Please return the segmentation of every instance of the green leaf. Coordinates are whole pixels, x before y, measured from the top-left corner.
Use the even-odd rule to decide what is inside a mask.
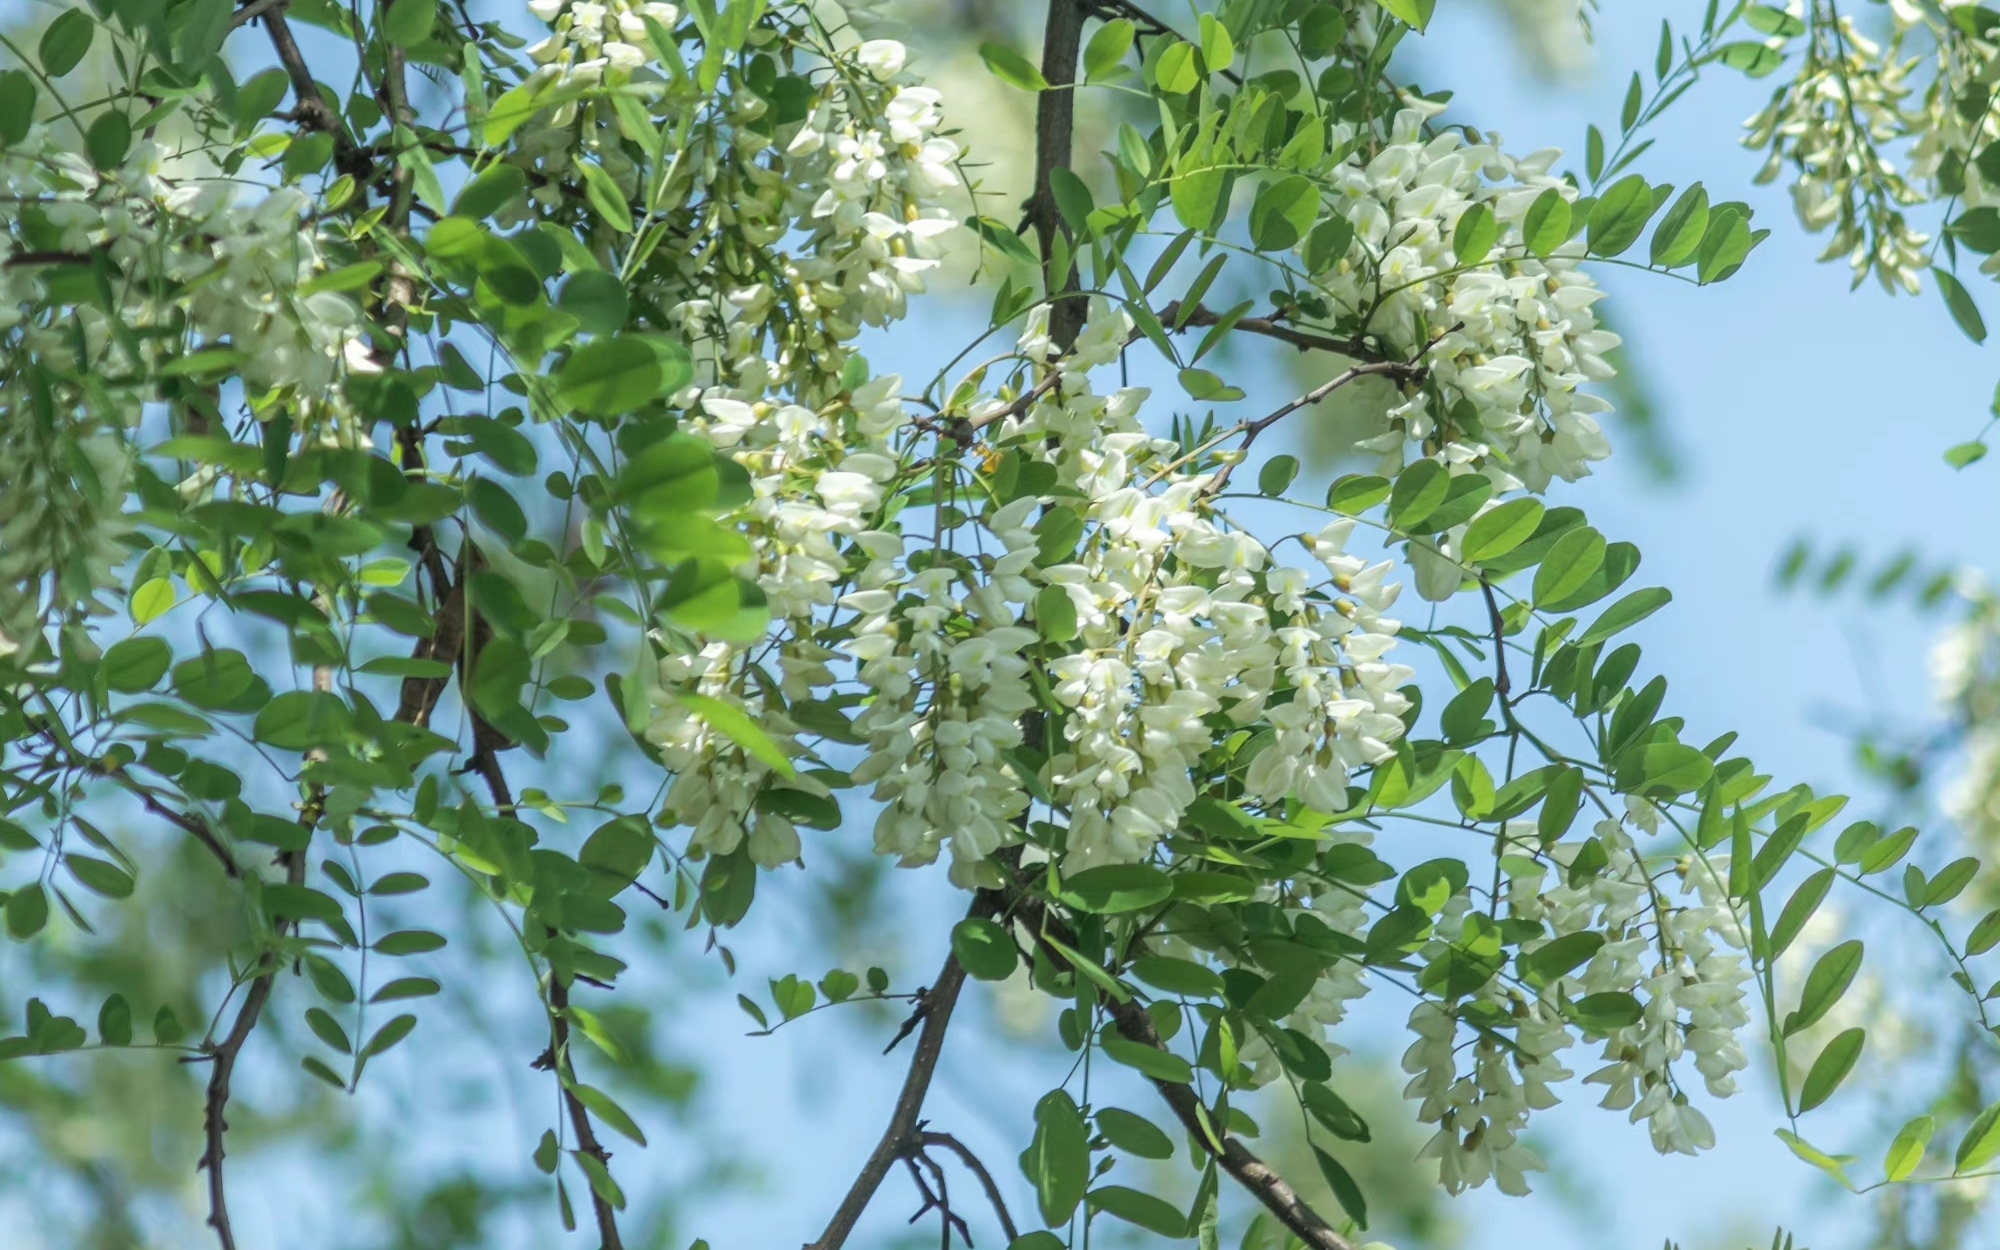
[[[518,166],[503,161],[494,163],[466,184],[452,204],[451,216],[475,220],[482,219],[499,210],[526,190],[526,176]],[[398,0],[393,13],[400,13],[406,5],[414,7],[418,0]],[[435,0],[424,0],[433,4]]]
[[[1088,1133],[1078,1108],[1067,1093],[1058,1089],[1042,1097],[1034,1109],[1036,1129],[1030,1145],[1020,1158],[1021,1169],[1036,1190],[1039,1209],[1045,1223],[1053,1227],[1066,1224],[1082,1200],[1089,1181]]]
[[[1954,1159],[1954,1173],[1963,1173],[1980,1169],[2000,1156],[2000,1101],[1983,1110],[1970,1126],[1960,1142]]]
[[[177,596],[173,583],[165,577],[156,577],[139,586],[132,594],[129,611],[135,623],[142,626],[162,616],[176,604]]]
[[[1550,187],[1542,192],[1530,206],[1523,220],[1523,238],[1528,250],[1537,257],[1547,258],[1569,238],[1573,208],[1558,188]]]
[[[1186,1215],[1176,1207],[1157,1197],[1123,1186],[1108,1185],[1089,1190],[1088,1201],[1091,1209],[1107,1213],[1159,1235],[1181,1240],[1188,1236]]]
[[[1301,175],[1290,175],[1260,188],[1250,210],[1250,233],[1256,248],[1265,251],[1283,251],[1291,248],[1312,229],[1319,210],[1319,190],[1312,181]]]
[[[1012,938],[1004,927],[990,919],[979,917],[969,917],[955,924],[951,936],[952,951],[963,968],[976,979],[1001,982],[1012,975],[1018,966],[1018,953]]]
[[[1864,945],[1860,939],[1851,939],[1832,948],[1821,956],[1807,977],[1798,1008],[1786,1018],[1782,1031],[1785,1036],[1794,1035],[1822,1019],[1842,997],[1857,975],[1863,961]]]
[[[58,14],[42,34],[38,50],[42,68],[50,78],[61,78],[76,68],[88,51],[93,41],[96,24],[88,10],[82,7],[71,7]]]
[[[78,854],[68,854],[63,857],[65,866],[74,878],[92,892],[108,898],[121,899],[131,896],[135,888],[134,877],[123,868],[108,861]]]
[[[1922,1115],[1912,1119],[1902,1127],[1888,1149],[1884,1164],[1886,1179],[1891,1182],[1901,1181],[1909,1177],[1921,1163],[1935,1132],[1935,1121],[1932,1116]]]
[[[1958,896],[1975,879],[1981,863],[1976,857],[1967,856],[1954,861],[1943,868],[1930,880],[1926,893],[1920,906],[1938,906],[1949,902]]]
[[[1671,601],[1671,593],[1663,588],[1649,588],[1633,592],[1613,604],[1577,639],[1574,646],[1585,647],[1600,643],[1650,616]]]
[[[568,1086],[576,1096],[600,1121],[642,1147],[647,1145],[647,1141],[641,1129],[626,1111],[601,1090],[581,1083]]]
[[[1093,36],[1086,47],[1083,57],[1086,80],[1101,80],[1118,67],[1132,48],[1136,31],[1134,24],[1127,19],[1118,18],[1104,24]]]
[[[1315,1145],[1313,1151],[1322,1175],[1346,1214],[1362,1229],[1367,1228],[1367,1210],[1364,1196],[1358,1184],[1346,1168],[1327,1152]]]
[[[104,655],[100,670],[109,689],[125,693],[138,693],[152,689],[165,674],[172,660],[172,648],[161,639],[150,637],[128,638],[112,646]]]
[[[429,39],[435,25],[437,10],[436,0],[395,0],[385,4],[382,25],[383,34],[393,45],[406,49],[413,48]]]
[[[1434,13],[1436,0],[1378,0],[1384,10],[1421,34],[1426,28]],[[1366,1220],[1357,1220],[1364,1228]]]
[[[1177,170],[1170,185],[1170,199],[1176,218],[1188,229],[1206,232],[1211,229],[1220,211],[1225,207],[1224,194],[1230,179],[1223,169],[1204,166],[1183,170]]]
[[[1390,496],[1393,485],[1385,478],[1369,475],[1349,475],[1336,480],[1328,491],[1327,506],[1336,512],[1352,516],[1361,514]]]
[[[307,1008],[304,1018],[311,1031],[328,1047],[344,1055],[352,1053],[352,1043],[344,1030],[324,1008],[316,1007]]]
[[[1697,254],[1697,279],[1703,285],[1724,280],[1738,270],[1754,244],[1746,210],[1737,205],[1723,205],[1711,210],[1709,224]]]
[[[1154,78],[1156,87],[1163,93],[1177,95],[1192,91],[1202,80],[1196,60],[1196,50],[1192,44],[1178,40],[1165,47],[1154,64]]]
[[[665,379],[658,352],[652,345],[632,335],[596,339],[576,349],[555,375],[556,396],[567,406],[587,415],[604,417],[632,411],[657,396]]]
[[[1714,55],[1715,59],[1753,79],[1767,76],[1783,64],[1784,54],[1761,43],[1748,41],[1741,41],[1722,46]]]
[[[1155,1080],[1170,1084],[1189,1084],[1193,1078],[1193,1071],[1187,1061],[1179,1056],[1159,1048],[1132,1041],[1108,1032],[1099,1038],[1099,1045],[1106,1057],[1125,1066],[1130,1067]]]
[[[730,739],[752,756],[782,776],[790,778],[796,775],[795,768],[773,739],[741,709],[720,699],[688,692],[675,692],[675,698],[719,733]]]
[[[1534,579],[1532,594],[1537,603],[1560,601],[1581,588],[1604,562],[1607,546],[1602,534],[1588,526],[1578,526],[1560,534],[1544,557]]]
[[[1698,182],[1685,189],[1654,231],[1650,252],[1651,262],[1655,265],[1671,269],[1687,264],[1695,259],[1706,231],[1709,218],[1709,203],[1706,189]]]
[[[1770,932],[1768,943],[1771,959],[1776,960],[1797,937],[1824,899],[1833,884],[1836,874],[1835,869],[1827,868],[1815,872],[1799,885],[1787,902]]]
[[[34,120],[37,91],[35,84],[25,70],[11,69],[0,73],[0,145],[12,145],[20,143],[25,137]]]
[[[1643,1008],[1635,997],[1622,991],[1606,991],[1585,996],[1573,1002],[1571,1014],[1576,1023],[1590,1032],[1605,1034],[1638,1022],[1643,1016]]]
[[[409,1013],[394,1018],[377,1030],[360,1052],[358,1058],[365,1061],[386,1051],[408,1036],[417,1024],[417,1017]]]
[[[49,914],[48,895],[40,882],[36,881],[14,891],[7,897],[4,914],[8,934],[17,940],[25,940],[40,932],[46,924]]]
[[[1604,945],[1604,935],[1589,931],[1579,931],[1557,937],[1530,953],[1522,953],[1516,959],[1524,980],[1537,987],[1550,985],[1582,966]]]
[[[1101,914],[1120,914],[1147,909],[1165,901],[1173,894],[1172,879],[1158,868],[1142,863],[1104,865],[1064,877],[1061,888],[1062,897],[1085,911]]]
[[[1935,269],[1934,273],[1940,291],[1954,320],[1967,337],[1975,343],[1983,343],[1987,333],[1983,319],[1976,304],[1964,287],[1953,275],[1942,269]]]
[[[1962,469],[1982,459],[1988,452],[1987,445],[1982,441],[1970,441],[1953,446],[1944,453],[1945,461],[1954,469]]]
[[[609,173],[594,162],[585,161],[577,165],[583,176],[587,200],[607,224],[622,234],[631,234],[634,229],[634,222],[626,195]]]
[[[85,147],[93,165],[100,170],[115,169],[123,160],[129,148],[132,135],[132,127],[125,113],[117,108],[111,108],[100,114],[91,124],[85,138]]]
[[[1391,523],[1396,529],[1408,531],[1419,525],[1446,500],[1451,484],[1450,474],[1444,466],[1433,460],[1425,459],[1409,465],[1399,475],[1391,492],[1388,514]]]
[[[1452,249],[1458,265],[1468,267],[1479,265],[1489,254],[1499,235],[1498,224],[1490,207],[1483,202],[1475,202],[1461,213],[1452,235]]]
[[[372,948],[375,952],[388,956],[397,957],[429,953],[444,948],[448,941],[437,933],[421,930],[404,930],[391,933],[373,943]]]
[[[103,1003],[98,1018],[98,1028],[101,1041],[105,1046],[125,1046],[131,1043],[133,1035],[132,1013],[128,1002],[121,994],[113,993]]]
[[[601,270],[586,270],[570,276],[558,296],[557,307],[577,317],[582,329],[591,334],[602,335],[613,334],[625,326],[629,312],[629,299],[624,283],[614,274]],[[663,384],[662,389],[673,389],[670,384]]]
[[[1813,1063],[1802,1088],[1798,1110],[1802,1114],[1822,1105],[1835,1091],[1857,1062],[1865,1045],[1865,1029],[1855,1027],[1843,1031],[1832,1040]]]
[[[1627,250],[1640,238],[1655,209],[1653,191],[1641,175],[1633,174],[1620,179],[1602,195],[1591,209],[1587,233],[1589,252],[1598,256],[1615,257]]]
[[[1460,558],[1467,563],[1476,563],[1507,554],[1531,537],[1543,518],[1545,510],[1541,502],[1532,498],[1523,497],[1504,502],[1473,519],[1461,544]]]
[[[1235,44],[1227,26],[1214,15],[1205,13],[1200,16],[1199,27],[1202,56],[1209,74],[1219,74],[1227,72],[1234,63],[1236,54]]]
[[[1834,1179],[1852,1193],[1856,1188],[1846,1174],[1843,1160],[1827,1154],[1786,1129],[1776,1129],[1775,1133],[1797,1157],[1815,1166]]]
[[[981,42],[978,51],[980,58],[994,75],[1008,84],[1028,92],[1040,92],[1048,89],[1049,84],[1039,69],[1022,54],[1009,46],[994,40]]]
[[[1964,953],[1968,956],[1975,956],[1984,953],[2000,943],[2000,908],[1987,913],[1972,929],[1966,940]]]
[[[1171,1158],[1174,1152],[1173,1140],[1150,1121],[1134,1113],[1116,1108],[1104,1108],[1096,1112],[1094,1118],[1100,1133],[1117,1149],[1141,1158],[1160,1160]]]
[[[1074,601],[1062,587],[1051,585],[1038,592],[1035,602],[1035,619],[1040,636],[1049,642],[1062,643],[1074,640],[1079,634],[1079,623]]]
[[[1221,997],[1224,993],[1224,983],[1219,974],[1207,967],[1182,958],[1167,956],[1145,956],[1134,962],[1130,973],[1146,984],[1169,994],[1192,997]]]

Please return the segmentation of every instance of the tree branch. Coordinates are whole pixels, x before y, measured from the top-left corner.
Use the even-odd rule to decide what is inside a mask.
[[[1035,184],[1028,211],[1036,232],[1044,269],[1045,287],[1052,299],[1048,332],[1059,353],[1069,350],[1085,320],[1084,300],[1074,295],[1076,272],[1073,257],[1065,273],[1053,273],[1049,267],[1057,234],[1063,228],[1051,181],[1052,170],[1070,167],[1074,120],[1076,68],[1086,10],[1081,0],[1049,0],[1041,66],[1042,75],[1049,85],[1038,94]]]
[[[1194,1141],[1200,1143],[1226,1173],[1247,1189],[1284,1227],[1313,1250],[1356,1250],[1353,1246],[1293,1190],[1287,1180],[1206,1115],[1199,1099],[1190,1086],[1155,1080],[1154,1085]],[[1111,1000],[1105,1003],[1120,1034],[1130,1041],[1157,1049],[1164,1049],[1150,1016],[1137,1002]]]
[[[1422,379],[1427,367],[1417,363],[1401,361],[1380,361],[1355,365],[1263,417],[1248,422],[1243,428],[1245,436],[1238,453],[1245,454],[1263,432],[1293,412],[1320,402],[1337,390],[1367,376],[1384,376],[1403,384]],[[1239,459],[1225,463],[1209,482],[1206,493],[1212,495],[1221,493]]]
[[[549,998],[553,1035],[553,1052],[566,1107],[579,1150],[607,1167],[611,1156],[596,1136],[586,1108],[574,1090],[574,1072],[569,1056],[570,1031],[567,1015],[568,993],[560,978],[552,970],[549,981]],[[594,1215],[599,1231],[602,1250],[624,1250],[615,1209],[597,1190],[594,1184],[590,1187]]]
[[[918,1145],[923,1148],[935,1147],[948,1150],[955,1154],[980,1182],[1010,1244],[1019,1236],[995,1180],[981,1161],[969,1149],[950,1134],[928,1131],[919,1133]]]
[[[216,1232],[221,1250],[237,1250],[227,1205],[224,1170],[225,1138],[228,1126],[226,1114],[236,1062],[258,1022],[272,992],[274,978],[282,963],[273,951],[271,967],[254,977],[227,1035],[210,1050],[212,1067],[204,1102],[204,1149],[196,1168],[208,1173],[209,1215],[207,1221]],[[281,852],[276,859],[285,869],[287,883],[296,886],[304,884],[307,856],[300,852]],[[314,794],[301,814],[300,823],[310,833],[320,815],[320,797]],[[277,931],[281,938],[286,930],[281,921]]]
[[[886,1130],[822,1234],[805,1250],[840,1250],[874,1195],[897,1160],[923,1144],[919,1116],[941,1053],[945,1035],[966,974],[954,955],[948,957],[925,998],[923,1024],[906,1078]],[[969,916],[988,919],[997,913],[998,898],[984,890],[976,895]]]
[[[1191,1086],[1154,1079],[1152,1083],[1194,1141],[1310,1250],[1357,1250],[1292,1189],[1287,1181],[1208,1114]],[[1041,948],[1058,967],[1073,967],[1071,960],[1046,938],[1051,937],[1076,950],[1076,936],[1060,918],[1038,899],[1023,895],[1017,897],[1021,917],[1035,932]],[[1099,994],[1119,1033],[1127,1040],[1157,1050],[1166,1050],[1146,1009],[1131,999],[1120,1000]]]
[[[1296,329],[1270,318],[1245,316],[1232,323],[1231,329],[1274,339],[1293,346],[1302,352],[1315,350],[1332,352],[1365,361],[1379,361],[1385,359],[1378,350],[1371,348],[1357,338],[1344,340]],[[1174,301],[1158,312],[1160,322],[1178,332],[1188,329],[1213,327],[1221,322],[1221,316],[1199,304],[1184,314],[1179,301]]]

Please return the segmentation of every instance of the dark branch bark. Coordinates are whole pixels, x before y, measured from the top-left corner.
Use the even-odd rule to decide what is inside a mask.
[[[1040,69],[1049,86],[1038,95],[1035,183],[1029,210],[1043,259],[1046,289],[1054,299],[1050,311],[1050,337],[1059,352],[1067,352],[1082,327],[1087,306],[1080,296],[1062,297],[1076,288],[1075,258],[1064,273],[1053,273],[1049,267],[1057,234],[1064,230],[1050,180],[1053,169],[1070,167],[1075,103],[1074,87],[1085,9],[1080,0],[1050,0]]]
[[[1194,1090],[1187,1085],[1155,1080],[1153,1084],[1195,1142],[1216,1160],[1221,1169],[1251,1193],[1280,1223],[1311,1250],[1356,1250],[1354,1246],[1295,1192],[1286,1180],[1207,1114]],[[1158,1050],[1166,1050],[1145,1008],[1135,1001],[1099,996],[1120,1034],[1129,1041]],[[1020,916],[1032,929],[1076,950],[1076,937],[1057,915],[1047,910],[1040,900],[1023,896],[1017,901]],[[1059,948],[1043,940],[1039,946],[1059,968],[1073,966]]]
[[[938,1132],[924,1131],[919,1134],[919,1145],[926,1148],[934,1147],[948,1150],[955,1154],[980,1182],[1009,1242],[1016,1240],[1019,1235],[997,1185],[989,1171],[975,1155],[952,1135]]]
[[[1238,1182],[1311,1250],[1355,1250],[1354,1244],[1343,1237],[1290,1187],[1283,1177],[1244,1146],[1221,1125],[1205,1122],[1199,1098],[1188,1086],[1157,1080],[1152,1082],[1191,1137],[1215,1158],[1222,1170]],[[1106,1005],[1120,1034],[1128,1040],[1157,1049],[1164,1049],[1150,1016],[1136,1002],[1108,1000]],[[1222,1143],[1218,1152],[1215,1139]]]
[[[866,1208],[895,1163],[923,1144],[919,1117],[940,1056],[947,1029],[966,975],[954,956],[949,956],[924,999],[922,1027],[906,1079],[884,1134],[862,1168],[822,1235],[805,1250],[840,1250]],[[997,913],[997,899],[984,891],[976,895],[969,916],[989,918]]]
[[[282,963],[273,952],[271,966],[253,979],[227,1035],[211,1049],[212,1066],[204,1103],[204,1149],[196,1168],[206,1171],[209,1200],[208,1222],[215,1231],[222,1250],[237,1250],[227,1204],[224,1168],[227,1110],[235,1066],[271,995],[274,978]],[[305,879],[306,857],[303,852],[286,852],[277,856],[290,885],[301,885]],[[300,822],[309,832],[319,818],[319,799],[315,797],[308,802]]]
[[[575,1079],[569,1055],[570,1033],[567,1015],[568,999],[567,989],[553,972],[548,983],[553,1035],[553,1050],[566,1107],[579,1150],[607,1167],[611,1156],[596,1136],[586,1108],[572,1089]],[[622,1238],[617,1224],[616,1210],[592,1185],[591,1190],[593,1212],[600,1234],[601,1250],[623,1250]]]

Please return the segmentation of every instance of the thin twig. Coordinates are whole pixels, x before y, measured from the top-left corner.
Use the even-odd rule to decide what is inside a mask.
[[[1496,663],[1495,691],[1500,700],[1505,701],[1511,688],[1505,660],[1504,622],[1490,583],[1482,575],[1480,583],[1488,610],[1494,639]]]
[[[570,1038],[567,989],[553,972],[549,979],[549,1001],[553,1035],[552,1053],[556,1056],[557,1071],[565,1103],[579,1151],[607,1167],[611,1156],[596,1136],[586,1108],[574,1090],[574,1072],[568,1055]],[[615,1209],[591,1184],[590,1188],[594,1214],[601,1241],[600,1250],[624,1250]]]
[[[1271,318],[1244,316],[1231,324],[1233,330],[1270,338],[1293,346],[1302,352],[1315,350],[1331,352],[1362,360],[1385,360],[1380,352],[1358,339],[1339,339],[1295,329]],[[1188,329],[1212,327],[1222,322],[1222,316],[1198,304],[1183,316],[1179,302],[1175,300],[1158,313],[1161,323],[1177,332]]]
[[[1334,392],[1364,377],[1384,376],[1405,385],[1422,379],[1427,368],[1419,363],[1404,361],[1374,361],[1355,365],[1263,417],[1244,424],[1244,441],[1238,451],[1239,458],[1223,465],[1208,485],[1206,493],[1216,495],[1225,487],[1235,466],[1264,431],[1295,411],[1319,403]]]
[[[197,1163],[197,1170],[206,1170],[209,1201],[208,1223],[216,1232],[221,1250],[237,1250],[227,1204],[224,1172],[225,1138],[228,1126],[226,1115],[235,1064],[259,1020],[272,991],[274,978],[282,962],[273,951],[270,967],[254,977],[227,1035],[213,1046],[211,1070],[204,1101],[204,1150]],[[279,853],[277,860],[285,868],[286,882],[294,887],[304,884],[307,859],[303,851]],[[307,801],[299,822],[309,833],[319,820],[321,799],[316,795]],[[284,936],[285,924],[280,921],[277,935]]]
[[[949,1023],[966,976],[955,955],[949,956],[925,998],[923,1024],[906,1078],[885,1132],[848,1191],[822,1235],[805,1250],[840,1250],[889,1171],[915,1145],[921,1145],[919,1117],[938,1062]],[[997,899],[983,890],[975,898],[969,915],[988,919],[997,912]]]
[[[1209,1115],[1190,1085],[1155,1079],[1153,1083],[1191,1138],[1310,1250],[1355,1250],[1354,1246],[1297,1194],[1285,1179],[1233,1136],[1225,1125]],[[1071,966],[1069,958],[1046,938],[1051,937],[1075,950],[1076,935],[1037,898],[1018,898],[1020,916],[1037,935],[1042,950],[1060,968]],[[1166,1050],[1146,1009],[1134,1000],[1099,996],[1120,1034],[1129,1041],[1157,1050]]]
[[[920,1132],[919,1143],[921,1147],[936,1147],[952,1151],[980,1182],[1001,1225],[1003,1232],[1009,1243],[1017,1239],[1019,1235],[995,1180],[980,1160],[963,1144],[952,1135],[931,1131]]]

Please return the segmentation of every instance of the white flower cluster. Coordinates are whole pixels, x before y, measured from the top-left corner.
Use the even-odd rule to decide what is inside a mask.
[[[558,81],[588,83],[600,81],[607,70],[630,72],[666,56],[679,56],[677,47],[655,48],[647,18],[670,33],[681,13],[675,5],[658,0],[603,0],[529,0],[528,8],[538,18],[554,27],[551,35],[527,49],[530,57]]]
[[[1065,363],[1062,386],[996,428],[996,441],[1052,465],[1056,487],[1076,492],[1039,501],[1054,506],[1074,498],[1085,529],[1074,557],[1049,562],[1038,574],[1066,595],[1079,623],[1076,646],[1049,666],[1053,695],[1063,708],[1063,749],[1051,742],[1050,781],[1070,814],[1065,870],[1144,859],[1157,839],[1174,830],[1194,798],[1198,763],[1215,738],[1214,720],[1237,726],[1267,719],[1278,732],[1252,764],[1247,784],[1255,797],[1274,803],[1293,791],[1322,811],[1343,809],[1349,769],[1386,758],[1403,730],[1401,687],[1413,670],[1383,661],[1399,625],[1381,615],[1397,596],[1385,563],[1369,566],[1344,551],[1353,524],[1340,521],[1304,542],[1324,567],[1324,577],[1276,564],[1268,547],[1208,506],[1209,475],[1172,472],[1179,444],[1149,436],[1136,419],[1145,392],[1128,388],[1105,398],[1090,393],[1083,370],[1114,358],[1133,330],[1128,314],[1099,298]],[[1036,309],[1021,340],[1021,354],[1048,362],[1045,309]]]
[[[943,830],[976,860],[1004,836],[983,814],[997,811],[1002,825],[1026,805],[998,757],[1018,742],[1024,667],[1018,652],[1033,636],[983,598],[991,623],[1009,628],[983,640],[953,636],[965,609],[952,594],[949,567],[916,568],[902,534],[877,526],[902,459],[896,440],[905,430],[900,377],[887,374],[846,390],[840,380],[851,341],[864,327],[898,319],[936,261],[937,237],[958,223],[944,201],[958,186],[956,145],[934,133],[942,121],[936,92],[900,81],[906,56],[900,44],[877,40],[845,54],[851,74],[832,75],[804,120],[779,129],[776,141],[742,127],[717,127],[707,140],[716,224],[768,249],[764,279],[714,292],[681,292],[669,312],[694,338],[712,343],[722,363],[722,384],[688,391],[684,427],[735,458],[751,474],[753,501],[733,517],[754,546],[752,575],[781,625],[782,694],[807,699],[836,681],[829,663],[843,656],[879,695],[856,729],[888,743],[862,774],[891,803],[877,837],[884,850],[916,863],[936,858]],[[798,857],[796,831],[749,806],[769,769],[711,730],[672,697],[678,689],[730,700],[777,729],[781,701],[744,693],[743,674],[753,648],[705,639],[698,655],[664,660],[657,718],[649,733],[677,775],[667,813],[696,827],[697,848],[727,854],[747,835],[756,862],[772,866]],[[814,636],[829,624],[840,588],[850,589],[840,606],[860,614],[838,653]],[[933,674],[965,699],[916,706],[925,686],[918,673]],[[906,621],[888,610],[904,594],[922,603]],[[966,795],[934,770],[973,780]]]
[[[1887,48],[1859,32],[1847,14],[1829,22],[1811,45],[1798,75],[1746,124],[1745,146],[1770,153],[1756,181],[1770,183],[1789,165],[1794,169],[1793,197],[1797,216],[1808,231],[1834,230],[1821,260],[1848,259],[1856,286],[1873,271],[1886,292],[1920,290],[1919,271],[1928,265],[1927,236],[1909,227],[1900,209],[1927,199],[1917,181],[1934,182],[1949,144],[1965,129],[1947,100],[1934,90],[1929,120],[1907,108],[1915,59],[1900,56],[1902,15],[1898,19],[1898,35]],[[1883,150],[1921,130],[1926,133],[1911,154],[1912,167],[1907,178]]]
[[[299,288],[324,268],[317,240],[303,220],[309,205],[303,194],[284,188],[251,203],[236,203],[231,182],[218,179],[177,180],[163,172],[164,152],[149,139],[137,140],[118,168],[101,171],[36,124],[17,145],[0,152],[0,477],[9,487],[0,493],[0,649],[12,649],[40,626],[46,609],[88,605],[127,553],[118,544],[133,434],[145,404],[159,400],[161,370],[177,359],[210,349],[228,357],[254,401],[283,390],[323,437],[358,437],[333,386],[360,329],[360,311],[347,296],[328,292],[304,295]],[[50,293],[46,265],[91,263],[100,258],[119,274],[109,302]],[[55,595],[45,602],[42,581],[52,573]],[[64,415],[54,429],[38,408]],[[77,473],[72,448],[92,467]]]
[[[1714,1133],[1702,1111],[1690,1104],[1674,1076],[1674,1064],[1690,1055],[1711,1096],[1726,1097],[1737,1091],[1734,1075],[1748,1065],[1738,1032],[1750,1022],[1743,985],[1751,978],[1742,954],[1748,940],[1726,892],[1727,860],[1692,858],[1683,866],[1684,897],[1675,902],[1662,895],[1620,822],[1606,819],[1592,831],[1606,853],[1606,865],[1578,884],[1546,881],[1551,867],[1565,873],[1582,844],[1560,843],[1543,863],[1524,854],[1506,857],[1508,910],[1514,918],[1546,924],[1551,934],[1521,947],[1526,956],[1564,935],[1589,932],[1608,936],[1586,964],[1530,998],[1500,980],[1491,981],[1478,997],[1508,1013],[1514,1028],[1515,1053],[1483,1036],[1476,1044],[1471,1073],[1461,1073],[1457,1056],[1460,1019],[1437,1001],[1418,1004],[1409,1023],[1417,1039],[1404,1056],[1404,1069],[1413,1075],[1405,1096],[1420,1101],[1419,1120],[1440,1126],[1424,1155],[1439,1160],[1443,1182],[1454,1192],[1494,1178],[1505,1193],[1524,1193],[1526,1172],[1541,1170],[1541,1161],[1517,1139],[1531,1112],[1556,1104],[1550,1086],[1573,1075],[1555,1057],[1574,1040],[1557,1010],[1558,995],[1573,1001],[1596,994],[1629,994],[1641,1004],[1640,1019],[1603,1031],[1602,1065],[1584,1081],[1608,1087],[1600,1105],[1646,1121],[1656,1150],[1691,1154],[1714,1145]],[[1426,957],[1436,957],[1458,935],[1473,900],[1463,892],[1450,902]],[[1507,835],[1524,849],[1535,845],[1534,827],[1522,824]]]
[[[1327,170],[1335,209],[1354,225],[1355,242],[1313,280],[1334,303],[1336,317],[1365,318],[1365,330],[1395,356],[1425,364],[1446,398],[1444,413],[1421,391],[1388,410],[1389,430],[1362,446],[1387,454],[1392,468],[1402,463],[1406,442],[1417,442],[1455,471],[1484,473],[1499,491],[1525,488],[1539,493],[1553,479],[1576,480],[1611,451],[1597,417],[1610,406],[1582,386],[1614,375],[1604,358],[1621,340],[1598,325],[1590,306],[1603,295],[1581,268],[1584,243],[1572,239],[1543,260],[1526,251],[1521,230],[1529,207],[1548,189],[1574,200],[1575,188],[1549,171],[1559,153],[1549,149],[1516,159],[1491,143],[1471,144],[1455,129],[1425,139],[1423,123],[1444,106],[1417,101],[1397,115],[1387,142],[1370,157],[1358,149]],[[1475,203],[1488,204],[1501,230],[1487,263],[1461,269],[1450,245],[1459,217]],[[1460,401],[1469,402],[1482,435],[1437,447],[1434,435]],[[1342,125],[1329,138],[1336,152],[1353,148],[1351,129]]]

